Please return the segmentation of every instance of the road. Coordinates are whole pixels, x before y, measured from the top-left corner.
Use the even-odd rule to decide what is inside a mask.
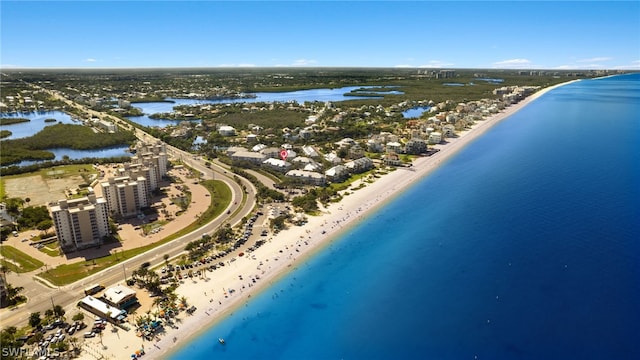
[[[29,314],[38,311],[42,314],[48,309],[52,308],[53,304],[62,306],[69,312],[73,310],[75,305],[83,296],[83,289],[92,284],[98,283],[109,286],[124,282],[125,277],[129,276],[133,270],[139,268],[142,263],[149,261],[154,265],[163,262],[165,253],[172,257],[182,254],[186,244],[201,237],[203,233],[212,233],[223,224],[235,225],[252,212],[256,203],[256,189],[249,181],[238,176],[241,182],[242,186],[235,181],[231,172],[219,164],[211,163],[209,167],[205,165],[206,161],[187,152],[167,145],[167,153],[175,159],[179,159],[186,165],[203,174],[202,178],[221,180],[231,188],[232,194],[232,201],[224,213],[209,223],[190,233],[172,241],[157,247],[145,253],[124,261],[120,264],[104,270],[74,283],[56,288],[52,288],[44,285],[36,279],[35,275],[40,269],[31,274],[7,274],[7,280],[11,285],[24,287],[22,294],[26,295],[29,299],[28,303],[12,310],[6,309],[0,310],[0,323],[4,329],[9,326],[20,327],[26,325]],[[64,98],[55,92],[49,92],[60,98],[70,106],[79,107],[96,117],[102,118],[108,115],[87,109]],[[139,139],[147,141],[158,141],[154,137],[138,129],[135,133]],[[246,190],[246,199],[242,199]]]

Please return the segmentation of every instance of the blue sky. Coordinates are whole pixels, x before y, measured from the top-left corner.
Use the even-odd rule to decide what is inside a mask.
[[[405,1],[236,1],[232,2],[216,1],[178,2],[168,1],[46,1],[42,2],[1,0],[0,5],[0,67],[5,68],[25,67],[72,68],[184,67],[256,66],[263,67],[292,66],[335,67],[531,68],[554,69],[640,69],[640,1],[577,2],[540,1],[536,2],[512,1],[484,2],[447,1],[443,2]]]

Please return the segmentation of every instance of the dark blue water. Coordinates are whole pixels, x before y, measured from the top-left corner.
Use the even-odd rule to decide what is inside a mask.
[[[593,359],[640,359],[640,205],[640,74],[578,82],[553,90],[486,133],[443,166],[264,293],[173,355],[172,359],[232,358],[237,359],[475,359]],[[227,339],[224,346],[217,344],[218,336]]]

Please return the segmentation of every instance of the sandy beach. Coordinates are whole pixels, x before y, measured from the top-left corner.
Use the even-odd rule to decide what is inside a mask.
[[[187,298],[189,306],[193,305],[198,309],[191,315],[182,312],[175,328],[165,327],[165,331],[154,341],[143,341],[133,331],[105,331],[101,339],[97,338],[87,339],[82,358],[93,359],[101,355],[107,358],[121,359],[130,358],[135,351],[144,348],[145,352],[143,358],[156,359],[165,357],[249,300],[251,296],[268,287],[284,274],[294,269],[313,254],[330,244],[333,239],[401,192],[424,177],[494,125],[518,111],[548,91],[569,83],[564,83],[540,90],[519,103],[476,123],[471,129],[460,133],[457,138],[447,139],[448,143],[434,146],[440,151],[429,157],[422,157],[415,160],[411,168],[399,168],[354,191],[350,190],[340,203],[333,203],[322,210],[322,215],[310,217],[305,226],[293,226],[268,239],[265,245],[244,256],[237,256],[215,271],[205,271],[205,277],[183,279],[176,293]],[[353,189],[361,184],[358,180],[352,185]]]

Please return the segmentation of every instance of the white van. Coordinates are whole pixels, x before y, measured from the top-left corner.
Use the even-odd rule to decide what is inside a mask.
[[[93,332],[85,332],[84,334],[84,338],[90,338],[95,337],[95,333]]]

